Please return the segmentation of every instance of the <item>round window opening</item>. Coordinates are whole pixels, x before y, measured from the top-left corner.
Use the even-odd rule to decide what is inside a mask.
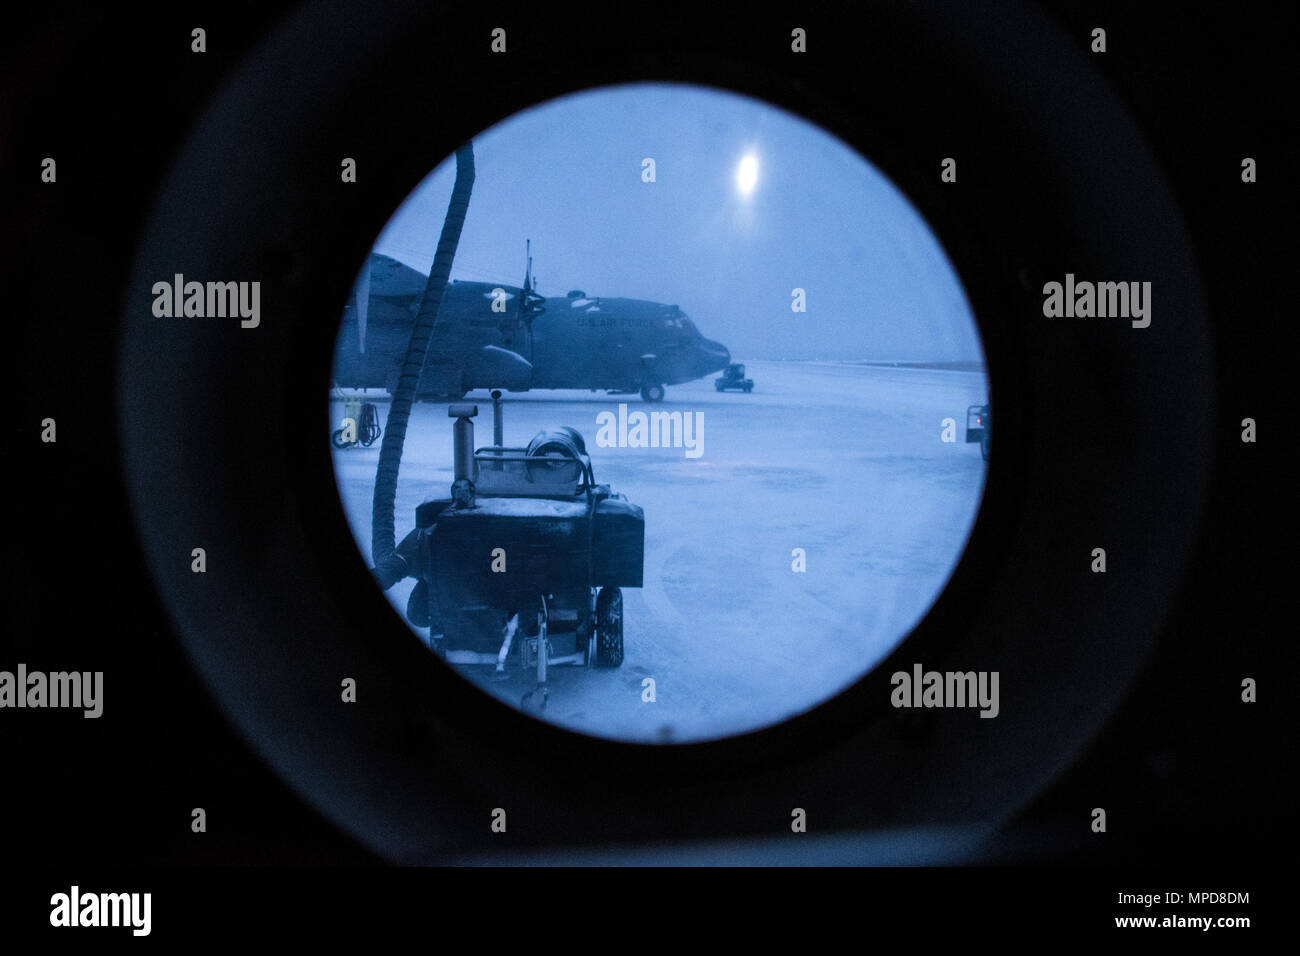
[[[429,278],[457,179],[456,156],[436,167],[398,208],[377,239],[343,310],[329,395],[333,463],[341,500],[363,558],[375,568],[373,513],[391,512],[395,526],[376,577],[414,637],[462,677],[508,705],[569,730],[616,740],[667,744],[704,741],[759,730],[814,708],[860,679],[899,645],[936,601],[963,552],[981,500],[989,450],[988,379],[975,319],[954,268],[918,211],[872,163],[822,128],[754,98],[679,84],[635,84],[588,90],[524,110],[474,137],[468,205],[446,285]],[[402,444],[386,432],[402,403],[400,374],[422,312],[431,329]],[[395,492],[384,495],[382,474],[399,463]]]

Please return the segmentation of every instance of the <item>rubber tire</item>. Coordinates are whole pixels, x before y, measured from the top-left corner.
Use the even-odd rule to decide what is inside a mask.
[[[665,395],[664,385],[658,384],[643,385],[640,391],[641,396],[644,401],[651,403],[656,403],[662,401]]]
[[[747,394],[752,392],[753,388],[752,384],[751,386],[745,386],[743,391]]]
[[[616,668],[622,664],[624,655],[623,634],[623,605],[620,588],[604,587],[598,594],[596,605],[596,648],[595,665],[604,668]]]
[[[342,449],[352,447],[357,443],[353,442],[343,442],[339,440],[343,433],[343,429],[341,428],[334,431],[331,435],[331,440],[334,447]]]

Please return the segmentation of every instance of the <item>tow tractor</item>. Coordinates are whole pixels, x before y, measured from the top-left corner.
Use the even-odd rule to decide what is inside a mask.
[[[754,385],[753,380],[745,377],[745,366],[740,363],[732,363],[726,368],[721,376],[715,379],[715,388],[719,393],[732,389],[741,390],[746,393],[752,392]]]

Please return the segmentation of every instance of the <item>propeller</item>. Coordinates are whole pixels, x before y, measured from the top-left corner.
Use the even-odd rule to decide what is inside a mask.
[[[536,294],[532,276],[531,240],[526,240],[526,269],[523,286],[520,298],[519,315],[519,320],[528,327],[530,334],[533,319],[546,311],[542,305],[545,301],[544,297]]]

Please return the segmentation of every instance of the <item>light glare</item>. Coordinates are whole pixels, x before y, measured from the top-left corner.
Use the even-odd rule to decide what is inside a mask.
[[[743,195],[747,195],[752,192],[756,185],[758,169],[757,158],[753,154],[744,156],[738,168],[737,179],[738,188]]]

